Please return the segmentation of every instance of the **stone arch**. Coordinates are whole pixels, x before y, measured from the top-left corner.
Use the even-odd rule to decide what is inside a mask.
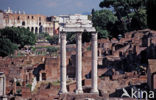
[[[30,32],[30,28],[28,27],[27,28]]]
[[[48,29],[48,33],[50,33],[50,26]]]
[[[41,22],[39,22],[39,26],[41,26]]]
[[[45,32],[47,32],[47,27],[45,27]]]
[[[100,51],[98,49],[98,58],[100,55]]]
[[[23,21],[22,24],[22,26],[25,26],[25,21]]]
[[[35,29],[35,33],[38,33],[38,28],[36,27]]]
[[[19,17],[18,15],[17,20],[20,20],[20,16]]]
[[[32,27],[31,30],[31,32],[34,32],[34,27]]]
[[[40,26],[39,29],[39,33],[42,33],[43,31],[43,26]]]
[[[47,29],[47,32],[49,32],[49,26]]]
[[[42,80],[46,80],[46,73],[42,73]]]

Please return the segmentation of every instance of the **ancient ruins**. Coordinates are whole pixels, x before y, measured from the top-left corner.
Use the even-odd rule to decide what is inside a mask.
[[[6,95],[6,78],[4,73],[2,72],[0,72],[0,99],[5,100],[7,100]]]
[[[92,91],[90,92],[94,93],[98,93],[97,84],[97,34],[95,29],[92,25],[91,21],[89,21],[87,16],[83,15],[85,16],[75,15],[77,16],[70,16],[70,19],[66,21],[68,22],[62,27],[64,28],[60,28],[61,40],[61,51],[60,59],[61,57],[60,63],[61,71],[60,75],[61,86],[60,93],[67,93],[66,84],[66,34],[69,32],[73,32],[71,33],[76,34],[76,41],[77,39],[76,48],[76,85],[77,83],[76,89],[76,93],[83,93],[82,84],[82,36],[83,32],[88,32],[92,33]]]
[[[8,6],[8,9],[4,12],[0,12],[0,29],[6,27],[13,27],[11,26],[18,27],[23,27],[29,30],[35,34],[38,34],[44,32],[50,33],[48,34],[52,36],[55,34],[58,34],[57,30],[58,28],[58,22],[56,17],[55,16],[47,17],[46,16],[37,14],[38,15],[27,14],[23,11],[12,11]]]
[[[97,35],[96,31],[86,16],[74,15],[76,16],[71,16],[67,23],[60,28],[60,36],[61,41],[60,45],[55,45],[60,48],[56,53],[58,54],[54,56],[46,55],[28,55],[17,57],[16,56],[0,58],[0,97],[5,98],[13,100],[121,100],[122,90],[123,88],[128,89],[132,87],[142,87],[143,89],[152,90],[156,89],[155,68],[156,50],[156,31],[148,29],[129,32],[124,34],[126,35],[120,39],[111,38],[113,39],[101,39],[97,40]],[[77,44],[66,44],[66,36],[70,32],[76,35]],[[82,34],[87,31],[92,34],[92,38],[91,42],[86,43],[82,43]],[[135,100],[132,98],[124,98],[124,100]]]

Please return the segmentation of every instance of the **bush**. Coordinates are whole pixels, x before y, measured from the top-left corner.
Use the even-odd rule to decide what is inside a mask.
[[[26,87],[28,87],[30,90],[32,86],[31,84],[27,84]]]
[[[14,51],[18,49],[18,46],[10,41],[9,39],[4,38],[0,38],[0,56],[4,57],[10,55],[14,53]]]
[[[34,45],[36,42],[36,38],[35,34],[34,34],[28,30],[24,28],[8,27],[5,28],[0,30],[0,45],[1,47],[0,52],[0,56],[4,57],[9,55],[13,54],[15,50],[22,48],[26,45]]]
[[[34,34],[28,30],[24,28],[9,27],[7,27],[5,28],[0,30],[1,31],[0,34],[1,32],[0,38],[5,38],[9,39],[12,43],[18,44],[20,48],[22,48],[26,45],[34,45],[36,42],[36,38],[35,34]]]
[[[54,47],[48,47],[47,50],[47,52],[51,53],[49,54],[56,52],[57,52],[58,48]]]
[[[57,35],[53,35],[52,37],[47,37],[46,39],[50,42],[48,43],[54,44],[58,44],[59,36]]]

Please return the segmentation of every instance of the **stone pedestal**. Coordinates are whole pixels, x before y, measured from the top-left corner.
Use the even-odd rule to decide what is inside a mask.
[[[6,93],[6,78],[4,73],[2,72],[0,72],[0,100],[7,100]]]
[[[77,45],[76,52],[76,86],[77,84],[76,89],[76,93],[83,93],[82,86],[82,33],[77,33],[77,42],[76,47]]]
[[[66,34],[65,33],[61,33],[61,44],[60,48],[61,46],[60,51],[61,54],[60,59],[60,87],[61,85],[60,89],[59,94],[66,93],[67,93],[66,82]]]
[[[92,79],[92,88],[91,92],[94,93],[98,93],[98,87],[97,86],[98,82],[97,69],[97,59],[98,61],[97,54],[97,33],[92,33],[92,75],[91,73]]]

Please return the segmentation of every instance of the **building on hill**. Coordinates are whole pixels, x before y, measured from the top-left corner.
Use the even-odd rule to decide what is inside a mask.
[[[57,22],[59,21],[57,21],[55,16],[48,17],[43,15],[36,14],[36,15],[29,14],[25,14],[24,10],[23,12],[20,11],[16,12],[18,11],[13,12],[9,7],[7,11],[6,9],[5,11],[0,13],[0,28],[7,27],[13,27],[11,26],[18,27],[23,27],[27,29],[28,29],[34,33],[38,34],[39,33],[46,32],[50,34],[48,35],[54,36],[52,35],[57,34],[58,25]]]

